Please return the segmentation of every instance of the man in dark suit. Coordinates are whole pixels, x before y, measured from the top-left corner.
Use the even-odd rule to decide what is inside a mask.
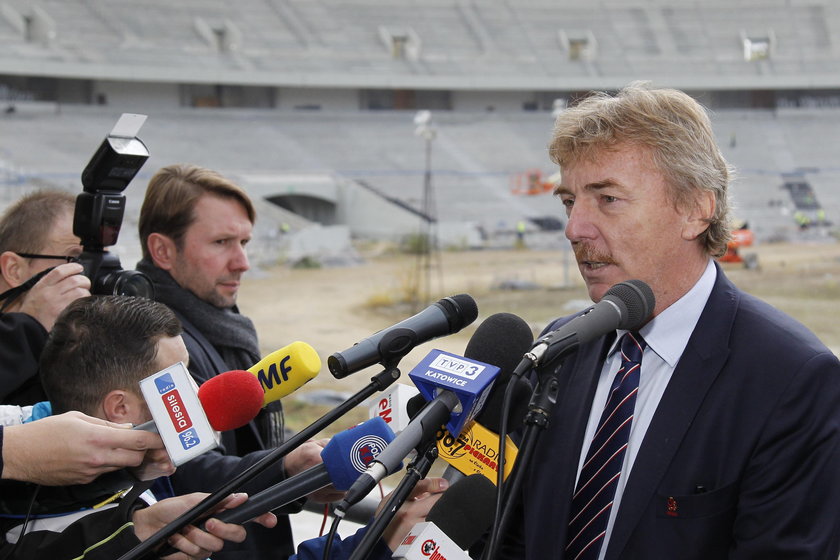
[[[522,513],[502,547],[502,557],[535,560],[571,558],[584,559],[837,559],[840,552],[840,361],[800,323],[733,286],[712,258],[724,253],[729,233],[727,189],[731,173],[716,144],[709,119],[701,106],[682,92],[635,83],[615,95],[595,94],[558,116],[549,153],[562,168],[562,180],[556,189],[569,217],[566,230],[592,301],[599,301],[613,284],[639,278],[652,288],[656,301],[651,319],[629,339],[622,330],[585,344],[563,363],[557,403],[528,468],[519,501]],[[613,432],[611,424],[630,398],[630,413]],[[552,331],[568,317],[548,326]],[[631,372],[639,372],[630,389]]]

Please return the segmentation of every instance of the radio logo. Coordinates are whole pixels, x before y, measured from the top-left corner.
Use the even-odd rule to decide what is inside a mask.
[[[192,429],[193,423],[182,401],[180,394],[174,387],[171,391],[162,395],[162,401],[174,428],[185,450],[199,443],[200,439],[196,431]]]
[[[368,435],[361,438],[354,443],[350,451],[350,460],[353,467],[359,472],[364,472],[368,466],[382,451],[386,447],[388,443],[384,438],[374,435]]]
[[[167,373],[154,379],[155,386],[160,394],[164,394],[176,388],[176,386],[170,373]]]

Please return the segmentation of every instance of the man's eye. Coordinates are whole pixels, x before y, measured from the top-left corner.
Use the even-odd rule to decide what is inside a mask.
[[[608,195],[604,195],[602,198],[603,201],[608,203],[612,203],[618,201],[617,197]]]
[[[562,204],[568,208],[572,207],[574,204],[574,199],[570,198],[568,198],[562,200]]]

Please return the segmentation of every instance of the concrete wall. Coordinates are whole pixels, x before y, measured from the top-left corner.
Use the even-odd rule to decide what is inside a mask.
[[[397,240],[406,235],[417,232],[420,222],[419,216],[390,202],[377,194],[350,181],[344,181],[337,186],[338,200],[336,217],[339,223],[347,224],[354,236],[365,238],[381,238]]]

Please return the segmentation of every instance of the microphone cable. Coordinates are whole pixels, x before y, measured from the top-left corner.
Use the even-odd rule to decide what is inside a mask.
[[[27,527],[32,515],[33,511],[41,485],[36,485],[32,494],[24,520],[21,526],[21,530],[17,540],[8,552],[3,556],[2,560],[7,560],[12,557],[14,553],[25,536]]]

